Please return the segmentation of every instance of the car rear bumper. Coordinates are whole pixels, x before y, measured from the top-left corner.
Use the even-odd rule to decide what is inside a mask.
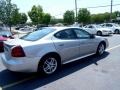
[[[14,59],[7,60],[4,54],[3,54],[1,58],[4,65],[8,70],[18,72],[37,72],[37,71],[39,60],[38,58],[24,58],[26,59],[22,58],[24,59],[21,58],[21,60],[16,60],[18,59],[12,60]]]

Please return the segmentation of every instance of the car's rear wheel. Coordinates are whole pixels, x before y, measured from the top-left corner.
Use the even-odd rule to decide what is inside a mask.
[[[102,55],[105,51],[105,47],[104,43],[100,43],[97,49],[97,53],[95,54],[99,55]]]
[[[98,36],[102,36],[102,32],[100,31],[98,31],[97,34]]]
[[[115,30],[115,34],[119,34],[119,30]]]
[[[59,66],[60,62],[59,64],[58,61],[56,57],[54,56],[47,56],[43,58],[40,63],[38,67],[38,71],[39,71],[46,75],[50,75],[56,72],[58,69],[60,65]]]

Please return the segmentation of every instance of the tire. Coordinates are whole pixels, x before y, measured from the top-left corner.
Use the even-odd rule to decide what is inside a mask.
[[[100,31],[98,31],[97,34],[98,36],[102,36],[102,32]]]
[[[56,72],[60,66],[60,64],[58,58],[54,56],[45,56],[45,58],[44,56],[38,66],[38,71],[45,75],[50,75]]]
[[[119,34],[119,30],[117,28],[115,31],[115,34]]]
[[[96,54],[100,56],[101,55],[105,52],[105,47],[104,43],[100,43],[98,46]]]

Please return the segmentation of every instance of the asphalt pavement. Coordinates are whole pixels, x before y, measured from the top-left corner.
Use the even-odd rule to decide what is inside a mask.
[[[94,55],[77,61],[64,65],[60,71],[52,75],[48,76],[42,76],[41,74],[31,73],[18,73],[12,72],[8,70],[5,68],[0,59],[0,88],[4,90],[34,90],[32,89],[39,90],[120,90],[120,35],[115,35],[111,36],[104,36],[104,38],[108,38],[109,42],[109,47],[103,55],[99,57],[95,56]],[[2,54],[1,52],[0,56]]]

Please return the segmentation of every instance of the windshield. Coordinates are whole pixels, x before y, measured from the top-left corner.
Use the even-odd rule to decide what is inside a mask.
[[[39,30],[38,28],[38,30],[28,34],[22,37],[21,38],[21,39],[29,41],[35,41],[40,39],[54,31],[54,29],[48,28],[43,28],[45,29],[41,29]]]

